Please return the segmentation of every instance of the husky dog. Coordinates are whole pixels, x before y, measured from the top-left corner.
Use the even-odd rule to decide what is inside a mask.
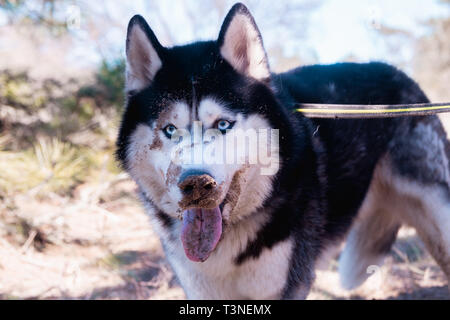
[[[295,111],[301,103],[388,104],[427,103],[428,99],[416,83],[396,68],[382,63],[318,65],[301,67],[282,74],[271,73],[260,33],[252,16],[243,4],[235,4],[226,17],[217,40],[165,48],[141,16],[134,16],[129,23],[126,44],[126,86],[127,100],[117,144],[117,158],[139,187],[141,198],[155,230],[161,239],[166,256],[188,298],[199,299],[287,299],[306,298],[313,282],[317,263],[327,250],[346,240],[346,245],[340,256],[339,269],[343,286],[350,289],[358,286],[368,277],[367,268],[381,263],[396,238],[397,231],[402,224],[412,225],[446,275],[450,277],[450,187],[449,164],[450,146],[441,122],[436,116],[401,117],[377,119],[310,119]],[[242,152],[230,161],[220,161],[239,148]],[[263,158],[259,149],[267,149]]]

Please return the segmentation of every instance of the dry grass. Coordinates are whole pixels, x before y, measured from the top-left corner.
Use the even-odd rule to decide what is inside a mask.
[[[41,193],[56,192],[65,193],[72,187],[78,183],[85,172],[87,166],[85,157],[79,154],[77,149],[56,139],[41,139],[37,140],[36,144],[31,149],[23,151],[10,151],[0,150],[0,167],[8,169],[0,171],[0,193],[8,194],[27,191],[35,193]]]

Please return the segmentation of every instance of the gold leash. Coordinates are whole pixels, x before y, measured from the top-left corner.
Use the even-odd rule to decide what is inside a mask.
[[[301,112],[305,117],[316,118],[381,118],[403,116],[416,116],[436,114],[437,113],[450,112],[450,103],[444,103],[407,104],[395,105],[367,105],[333,104],[300,104],[300,108],[297,108],[296,111]]]

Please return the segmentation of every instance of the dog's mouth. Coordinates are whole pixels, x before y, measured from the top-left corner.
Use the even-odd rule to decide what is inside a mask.
[[[181,238],[186,256],[191,260],[197,262],[203,262],[207,260],[211,253],[216,247],[222,235],[222,220],[223,202],[220,205],[212,209],[202,208],[192,208],[188,209],[183,212],[183,223],[181,231]]]

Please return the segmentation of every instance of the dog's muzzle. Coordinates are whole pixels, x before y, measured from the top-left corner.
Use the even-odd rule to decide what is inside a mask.
[[[221,195],[221,189],[212,176],[205,172],[197,171],[188,171],[180,177],[180,181],[178,185],[182,193],[183,197],[179,205],[183,208],[199,207],[200,208],[213,208],[217,206]]]
[[[181,238],[186,255],[190,260],[198,262],[204,262],[215,248],[220,239],[222,232],[222,216],[219,204],[221,193],[220,187],[212,176],[205,172],[199,171],[188,171],[181,175],[178,185],[183,195],[180,206],[185,209],[183,213],[183,226],[181,232]]]

